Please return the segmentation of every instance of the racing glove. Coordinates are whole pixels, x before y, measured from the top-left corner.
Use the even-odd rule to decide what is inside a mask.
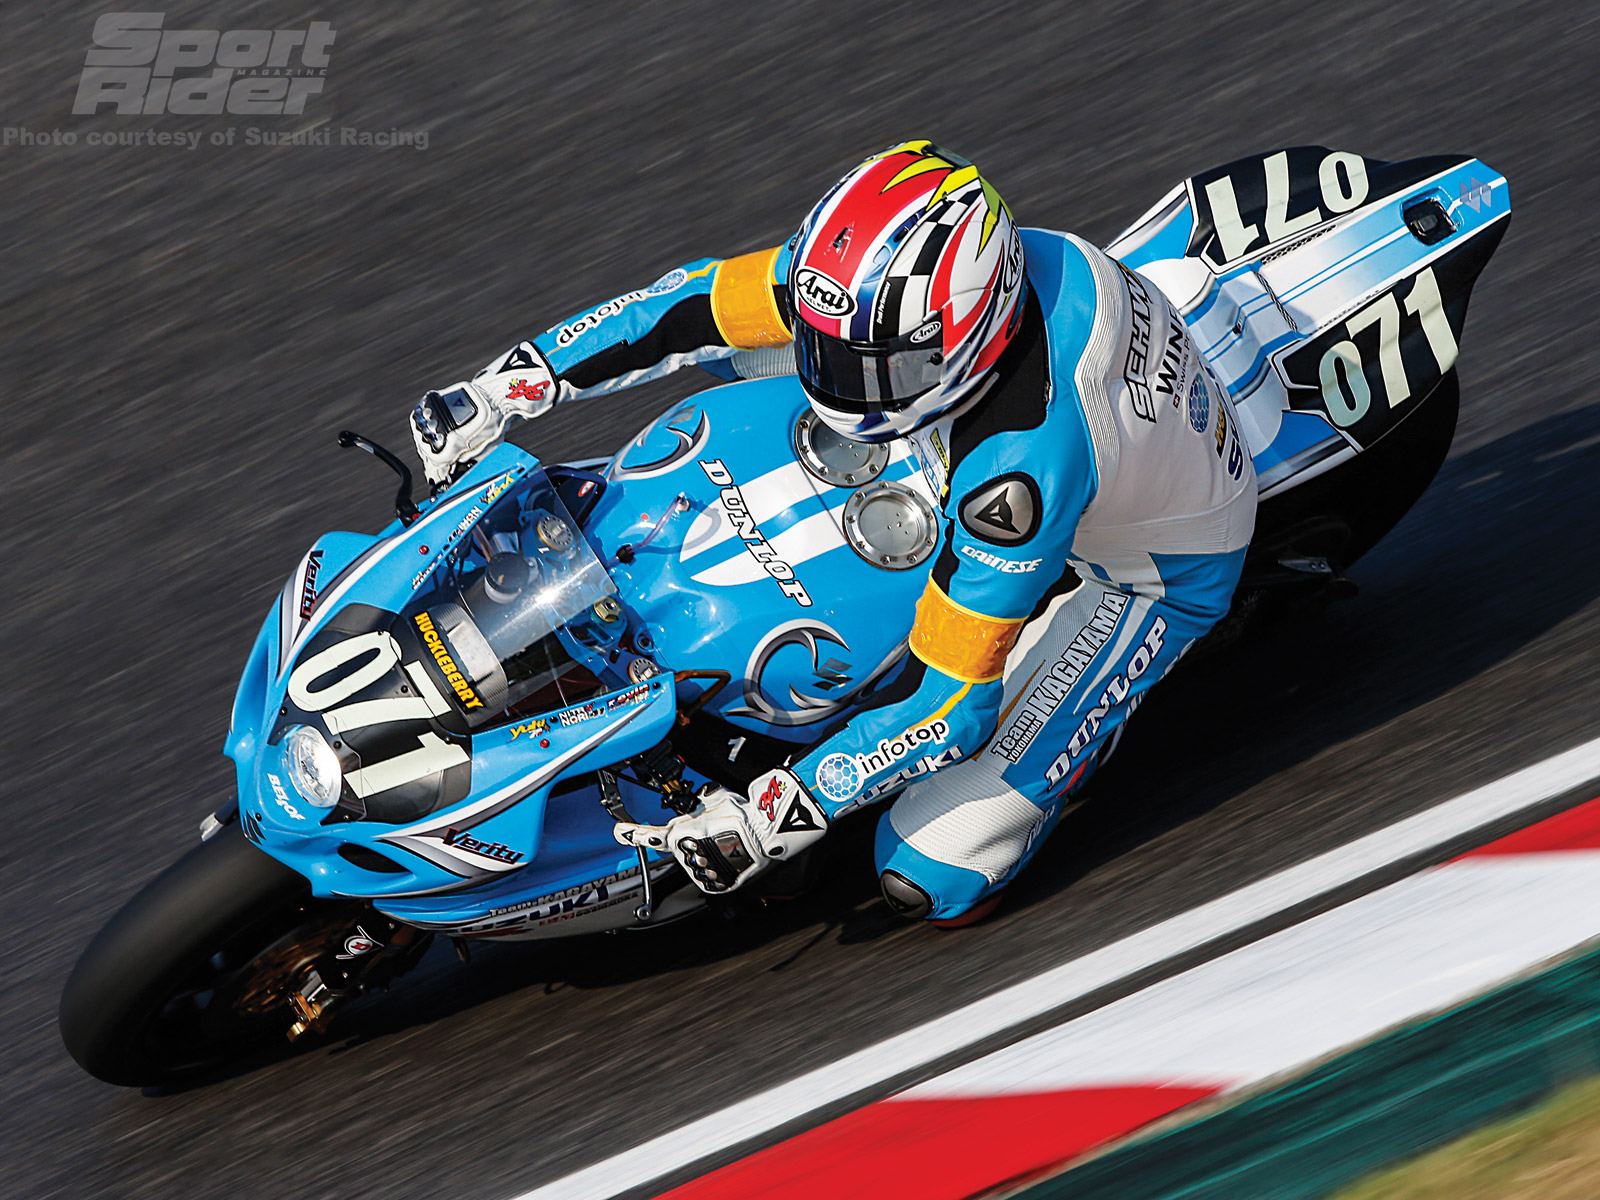
[[[702,891],[714,894],[732,891],[776,862],[791,859],[822,836],[828,823],[822,809],[793,773],[780,767],[759,777],[750,785],[748,798],[719,787],[706,793],[696,811],[672,819],[664,827],[619,823],[613,832],[617,840],[626,845],[669,850]]]
[[[553,407],[559,385],[544,357],[532,343],[524,341],[480,371],[471,382],[461,382],[439,391],[429,391],[412,411],[412,435],[428,481],[437,485],[448,484],[502,440],[511,421],[535,418]]]

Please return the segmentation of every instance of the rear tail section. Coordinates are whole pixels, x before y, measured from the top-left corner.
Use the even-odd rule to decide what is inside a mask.
[[[1179,307],[1207,360],[1233,396],[1253,454],[1263,499],[1281,495],[1372,450],[1438,397],[1454,396],[1454,368],[1472,285],[1506,230],[1511,207],[1506,179],[1472,157],[1441,156],[1391,163],[1318,147],[1297,147],[1237,160],[1187,179],[1109,246],[1110,253],[1154,282]]]

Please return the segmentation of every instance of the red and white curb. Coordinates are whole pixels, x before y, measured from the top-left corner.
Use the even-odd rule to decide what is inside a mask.
[[[1600,800],[1593,800],[1433,869],[1423,871],[742,1159],[667,1193],[674,1200],[827,1195],[832,1200],[900,1195],[956,1200],[1041,1173],[1197,1101],[1248,1088],[1511,978],[1600,935]],[[1590,782],[1600,775],[1599,738],[1294,867],[529,1193],[522,1200],[608,1196],[646,1184],[901,1074],[1184,952]]]

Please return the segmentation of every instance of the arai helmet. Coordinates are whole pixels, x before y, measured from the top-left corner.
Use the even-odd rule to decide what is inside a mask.
[[[1025,286],[1021,240],[1003,200],[970,163],[925,141],[913,141],[876,155],[849,172],[808,215],[797,236],[788,279],[798,374],[817,414],[841,435],[877,442],[909,433],[976,399],[988,373],[1019,327]]]

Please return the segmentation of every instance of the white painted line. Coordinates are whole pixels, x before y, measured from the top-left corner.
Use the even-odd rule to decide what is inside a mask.
[[[1387,865],[1438,846],[1600,777],[1600,737],[1391,825],[928,1022],[521,1195],[517,1200],[595,1200],[637,1187],[885,1082],[1148,968],[1352,882]]]
[[[1465,859],[1410,876],[911,1088],[890,1100],[963,1099],[1124,1086],[1206,1086],[1225,1093],[1305,1065],[1420,1017],[1470,999],[1600,936],[1600,850],[1565,850]]]

